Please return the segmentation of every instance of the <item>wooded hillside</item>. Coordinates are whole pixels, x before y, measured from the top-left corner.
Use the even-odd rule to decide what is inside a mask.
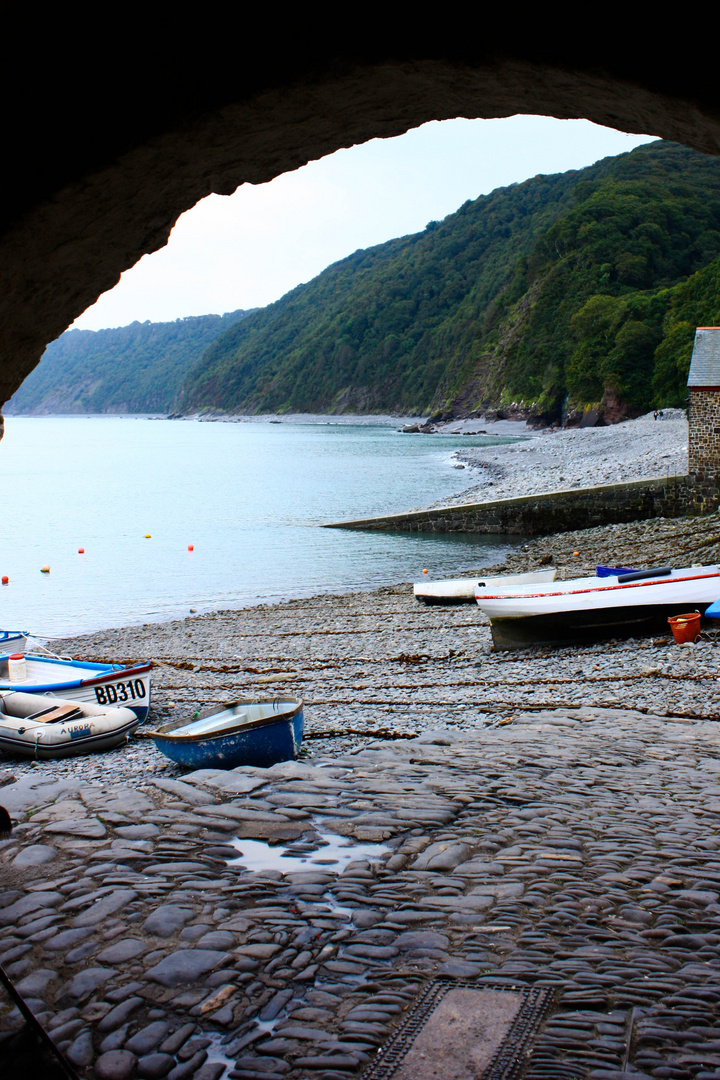
[[[205,409],[235,412],[332,411],[467,414],[490,409],[519,410],[546,421],[593,408],[613,419],[657,406],[682,405],[694,325],[717,320],[720,264],[720,160],[676,145],[656,142],[582,170],[553,176],[540,176],[469,202],[441,222],[431,222],[424,231],[352,255],[220,335],[186,379],[178,404],[187,413]]]
[[[49,345],[38,365],[5,407],[7,413],[63,414],[72,413],[162,413],[168,411],[179,392],[188,369],[199,361],[212,341],[247,314],[239,310],[221,316],[210,315],[180,319],[168,323],[136,322],[126,327],[96,331],[71,329]]]

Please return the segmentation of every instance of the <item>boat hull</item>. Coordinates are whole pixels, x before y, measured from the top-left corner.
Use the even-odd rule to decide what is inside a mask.
[[[5,653],[24,653],[26,649],[29,635],[25,632],[21,631],[10,631],[0,630],[0,652]]]
[[[539,589],[509,588],[491,595],[476,595],[478,606],[490,617],[494,646],[498,649],[514,649],[553,644],[575,644],[612,637],[626,637],[668,631],[667,618],[695,610],[703,613],[720,594],[720,568],[712,566],[672,570],[646,571],[602,579],[588,578],[570,580]]]
[[[191,768],[234,768],[244,766],[267,767],[276,763],[296,758],[302,741],[304,726],[303,702],[294,701],[290,708],[261,720],[216,733],[212,732],[195,737],[183,733],[183,722],[166,725],[149,734],[160,751],[176,763]],[[226,710],[217,710],[205,715],[218,717],[218,724]]]
[[[623,638],[668,633],[668,617],[688,612],[688,603],[683,604],[650,606],[643,605],[589,610],[582,612],[565,612],[523,617],[491,619],[491,629],[494,649],[507,651],[540,647],[544,645],[557,646],[590,643],[613,638]],[[693,607],[703,613],[705,605],[696,603]]]
[[[91,703],[83,704],[61,698],[12,691],[0,693],[0,703],[5,711],[0,714],[0,750],[38,760],[48,760],[106,751],[124,745],[140,724],[138,718],[130,709],[102,708]],[[51,707],[76,705],[75,712],[81,713],[63,722],[49,723],[32,719],[32,714],[42,710],[44,706]]]
[[[146,719],[149,711],[151,690],[150,681],[151,663],[125,668],[119,665],[85,663],[80,661],[63,661],[27,655],[28,677],[21,682],[10,682],[7,678],[7,657],[0,659],[0,691],[7,690],[58,697],[80,703],[131,709],[140,723]],[[4,673],[1,665],[5,660]]]
[[[483,578],[477,577],[415,583],[413,587],[416,600],[426,605],[451,605],[465,603],[474,603],[478,589],[530,584],[540,584],[554,581],[557,573],[555,568],[545,570]]]

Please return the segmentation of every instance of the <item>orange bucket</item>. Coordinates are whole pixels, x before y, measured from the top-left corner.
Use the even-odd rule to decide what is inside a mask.
[[[701,630],[700,623],[701,617],[699,612],[694,612],[668,618],[669,623],[676,643],[679,644],[690,642],[695,642],[699,637]]]

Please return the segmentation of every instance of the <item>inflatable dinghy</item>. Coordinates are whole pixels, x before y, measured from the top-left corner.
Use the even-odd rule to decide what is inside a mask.
[[[125,743],[140,723],[136,713],[127,708],[102,707],[95,704],[15,691],[0,691],[0,749],[36,759],[51,759],[113,749]]]

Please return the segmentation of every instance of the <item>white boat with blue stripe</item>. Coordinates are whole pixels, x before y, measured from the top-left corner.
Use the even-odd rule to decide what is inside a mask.
[[[23,652],[27,649],[28,638],[31,636],[25,631],[7,630],[0,630],[0,654]]]
[[[141,722],[146,719],[150,706],[150,675],[152,663],[148,662],[129,667],[119,664],[97,663],[27,654],[17,657],[8,654],[0,656],[0,691],[20,691],[24,693],[47,695],[82,703],[129,708]]]

